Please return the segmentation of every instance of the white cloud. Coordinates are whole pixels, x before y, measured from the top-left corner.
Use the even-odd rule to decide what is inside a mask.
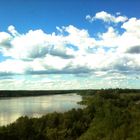
[[[128,20],[129,19],[125,16],[119,16],[118,12],[117,11],[116,16],[110,14],[104,11],[102,11],[97,13],[96,12],[95,16],[92,17],[91,15],[87,15],[86,17],[86,21],[87,20],[91,22],[93,22],[95,20],[100,19],[98,20],[103,20],[105,22],[111,23],[109,22],[117,23],[122,22],[122,23]]]
[[[14,36],[19,36],[21,34],[18,33],[13,25],[10,25],[8,28],[9,33],[10,33]]]
[[[84,53],[90,48],[94,47],[96,42],[94,38],[89,37],[88,31],[83,29],[79,29],[71,25],[70,25],[66,27],[62,27],[62,29],[61,34],[56,35],[55,33],[49,34],[46,33],[41,30],[29,30],[26,34],[22,34],[14,35],[18,33],[17,32],[13,26],[10,26],[9,29],[12,33],[13,37],[11,37],[11,35],[5,32],[4,32],[6,35],[4,37],[7,35],[9,38],[3,41],[8,41],[5,43],[10,44],[10,45],[9,49],[2,48],[0,45],[0,47],[3,52],[4,57],[5,56],[9,56],[15,59],[30,60],[37,58],[46,57],[47,54],[52,54],[50,55],[58,56],[64,58],[72,58],[79,53],[79,54]],[[3,42],[0,42],[0,44],[1,46]],[[67,35],[64,35],[66,31]],[[77,52],[75,51],[76,49],[77,51]]]
[[[45,75],[56,74],[64,75],[62,74],[72,74],[78,77],[90,77],[94,76],[92,80],[100,78],[107,82],[108,79],[113,80],[114,84],[118,85],[120,84],[114,80],[121,79],[122,81],[126,77],[131,79],[131,78],[140,74],[140,23],[140,19],[135,18],[131,18],[126,21],[126,19],[121,18],[120,13],[114,16],[105,12],[101,12],[96,14],[96,19],[101,19],[106,22],[123,23],[120,27],[124,32],[120,33],[117,27],[108,27],[107,31],[102,33],[97,34],[96,38],[90,36],[88,30],[84,29],[80,29],[72,25],[60,27],[56,27],[58,34],[54,32],[51,34],[45,33],[42,29],[34,30],[29,30],[27,33],[23,34],[18,33],[13,25],[8,28],[10,33],[4,32],[0,32],[0,52],[4,59],[0,63],[0,74],[2,77],[10,75],[36,75],[40,76],[41,74]],[[92,84],[86,82],[91,86],[96,84],[96,82]],[[90,15],[85,18],[89,19],[92,18]],[[55,83],[50,83],[54,86]],[[110,86],[111,82],[107,85]]]
[[[122,35],[117,32],[112,26],[108,28],[107,32],[99,34],[99,39],[91,38],[87,30],[77,28],[71,25],[67,27],[62,27],[62,31],[60,35],[56,35],[55,33],[51,34],[47,34],[41,30],[37,30],[33,31],[31,30],[25,34],[21,34],[20,36],[16,36],[11,39],[11,36],[7,33],[2,33],[4,37],[1,42],[2,44],[4,40],[8,40],[12,47],[3,51],[3,55],[13,58],[0,63],[2,73],[8,73],[21,74],[28,73],[32,74],[32,73],[36,74],[47,73],[71,73],[75,74],[82,73],[89,73],[97,71],[112,70],[116,69],[121,72],[123,72],[125,66],[129,71],[135,68],[138,69],[139,67],[138,61],[139,62],[138,58],[134,56],[130,57],[126,54],[132,52],[138,49],[140,44],[131,44],[129,41],[129,36],[132,37],[133,35],[133,41],[135,38],[135,43],[139,35],[134,35],[134,33],[128,30],[129,26],[128,27],[129,22],[124,23],[122,27],[126,30]],[[69,35],[63,35],[65,31]],[[133,62],[133,66],[129,65]],[[124,40],[128,38],[128,40]],[[138,46],[134,46],[134,45],[138,45]],[[126,47],[128,51],[125,49]],[[108,50],[105,49],[108,48]]]
[[[129,20],[122,25],[122,28],[127,29],[125,30],[132,33],[136,33],[134,32],[138,33],[140,29],[140,19],[134,18],[130,18]]]
[[[114,47],[118,47],[118,44],[120,36],[117,32],[113,27],[109,27],[107,31],[107,32],[99,34],[98,37],[99,35],[100,40],[99,40],[95,43],[99,46],[110,47],[110,48]]]
[[[28,63],[25,62],[20,60],[15,60],[9,59],[7,60],[6,60],[0,63],[0,75],[4,75],[15,74],[23,74],[27,72],[25,71],[27,71],[29,67]]]
[[[4,32],[0,32],[0,43],[4,43],[5,42],[10,41],[11,37],[8,33]]]
[[[61,36],[57,36],[53,34],[47,34],[45,33],[41,30],[36,30],[34,31],[30,30],[29,32],[25,34],[21,34],[18,36],[13,37],[12,40],[8,40],[12,47],[7,50],[2,49],[5,56],[11,56],[12,58],[19,59],[25,59],[30,60],[36,58],[44,57],[48,54],[50,54],[62,57],[72,57],[72,49],[68,48],[65,47],[65,41],[63,37]],[[6,34],[10,36],[8,33],[4,33]],[[1,41],[0,43],[2,43]]]
[[[118,48],[118,52],[121,53],[134,53],[139,54],[140,52],[140,41],[139,43],[140,37],[140,19],[132,18],[130,18],[127,22],[123,23],[124,24],[120,27],[126,30],[125,31],[121,36],[118,42],[119,47]]]
[[[0,52],[1,52],[10,48],[11,46],[10,42],[12,38],[8,33],[4,32],[0,32]]]
[[[93,17],[90,15],[86,15],[85,19],[89,21],[89,22],[93,22],[94,21],[94,17]]]

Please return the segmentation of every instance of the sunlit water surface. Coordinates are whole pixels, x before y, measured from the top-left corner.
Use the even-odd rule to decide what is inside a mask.
[[[18,118],[26,115],[30,117],[39,117],[48,113],[55,112],[53,111],[62,112],[67,111],[73,108],[82,108],[85,106],[77,104],[78,102],[82,100],[82,98],[80,95],[74,94],[62,94],[60,95],[50,95],[42,96],[26,97],[10,98],[0,99],[0,126],[9,124],[13,122]]]

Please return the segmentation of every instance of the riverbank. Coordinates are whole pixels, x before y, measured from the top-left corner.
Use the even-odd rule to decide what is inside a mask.
[[[81,89],[77,90],[0,90],[0,98],[7,97],[23,97],[34,96],[49,95],[65,94],[71,93],[75,93],[80,94],[84,96],[85,95],[92,95],[96,93],[113,93],[118,94],[122,93],[120,94],[127,93],[140,93],[140,89]]]
[[[75,90],[0,90],[0,98],[9,97],[22,97],[35,96],[50,95],[65,94],[71,93],[75,93],[77,91]]]

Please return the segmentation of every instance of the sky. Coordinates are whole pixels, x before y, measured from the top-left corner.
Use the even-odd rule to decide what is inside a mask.
[[[140,88],[140,10],[139,8],[140,2],[139,0],[106,0],[45,0],[1,0],[0,15],[0,90],[48,90],[71,89],[90,89],[113,88]]]

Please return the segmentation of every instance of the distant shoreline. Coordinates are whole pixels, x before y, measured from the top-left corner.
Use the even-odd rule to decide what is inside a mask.
[[[13,97],[21,97],[36,96],[50,95],[65,94],[72,93],[75,91],[67,90],[0,90],[0,98]]]
[[[119,93],[140,93],[140,89],[81,89],[77,90],[0,90],[0,98],[11,97],[21,97],[36,96],[49,95],[64,94],[73,93],[77,93],[83,95],[86,93],[86,94],[101,93],[102,93],[102,91],[106,93],[116,93],[114,94]]]
[[[51,95],[64,94],[75,93],[79,93],[87,91],[88,90],[0,90],[0,100],[1,98],[14,97],[21,97],[36,96]]]

